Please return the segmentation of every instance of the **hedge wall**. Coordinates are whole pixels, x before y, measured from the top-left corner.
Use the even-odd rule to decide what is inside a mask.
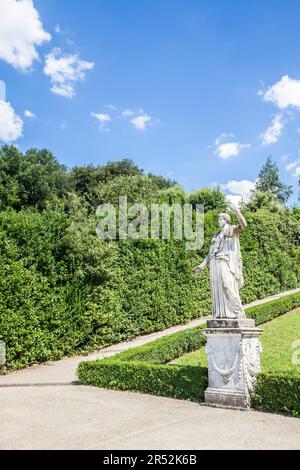
[[[0,339],[7,345],[7,369],[17,369],[38,362],[55,359],[68,355],[91,350],[158,330],[210,313],[211,307],[208,270],[195,278],[191,276],[191,270],[207,253],[212,235],[216,230],[217,212],[208,212],[205,216],[205,244],[199,253],[186,251],[184,241],[169,240],[163,241],[144,240],[108,242],[100,241],[95,234],[96,220],[75,199],[68,208],[59,206],[40,212],[32,210],[21,211],[7,210],[0,212]],[[245,277],[245,286],[240,293],[245,303],[300,285],[300,223],[289,212],[274,214],[261,210],[255,213],[245,214],[249,224],[241,237]]]
[[[206,339],[201,332],[203,326],[185,330],[154,341],[143,346],[132,348],[113,357],[96,361],[82,362],[77,369],[78,380],[83,384],[112,389],[125,390],[196,401],[204,401],[204,392],[207,387],[207,368],[167,363],[190,351],[195,351],[205,344]],[[287,372],[278,371],[278,373],[259,373],[256,388],[252,398],[252,406],[256,408],[279,412],[287,412],[300,417],[300,373],[295,371]],[[247,316],[255,319],[257,324],[261,324],[287,312],[292,309],[300,306],[300,292],[284,298],[278,299],[246,310]]]

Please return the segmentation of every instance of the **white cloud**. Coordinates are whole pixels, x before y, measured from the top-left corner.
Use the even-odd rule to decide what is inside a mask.
[[[141,130],[145,130],[146,126],[146,125],[150,123],[152,119],[147,113],[140,115],[135,117],[130,120],[131,123],[136,129]]]
[[[300,176],[300,166],[296,167],[293,173],[293,176],[297,178],[299,178]]]
[[[143,110],[144,109],[134,110],[129,108],[124,110],[121,114],[124,118],[127,118],[132,125],[133,125],[133,127],[139,130],[145,130],[148,124],[149,125],[154,125],[152,117]],[[159,124],[159,119],[155,120],[155,124]]]
[[[111,121],[111,116],[109,114],[103,113],[93,113],[95,112],[91,113],[93,117],[94,117],[99,121],[102,123],[104,122],[108,122]]]
[[[51,39],[51,35],[44,30],[38,13],[35,8],[32,0],[0,0],[0,58],[2,59],[17,69],[24,71],[29,69],[34,61],[38,60],[39,56],[36,47]]]
[[[226,132],[224,132],[220,134],[215,140],[215,146],[219,146],[222,142],[224,139],[229,138],[233,138],[234,136],[234,134]]]
[[[0,141],[7,143],[13,142],[22,136],[23,130],[23,122],[21,118],[16,114],[10,103],[2,100],[0,100]]]
[[[93,69],[94,63],[81,60],[77,54],[73,55],[63,55],[61,49],[55,48],[47,55],[44,70],[45,75],[50,77],[52,85],[51,89],[52,93],[60,95],[68,98],[72,98],[75,95],[74,86],[76,82],[85,78],[85,71]]]
[[[103,106],[104,108],[112,110],[112,111],[117,109],[115,105],[111,104],[108,104]]]
[[[230,194],[231,195],[227,195],[226,198],[227,201],[232,203],[236,206],[240,206],[240,205],[242,201],[242,197],[238,195],[234,195]]]
[[[291,78],[287,75],[285,75],[276,83],[271,87],[270,86],[265,93],[261,93],[265,101],[269,101],[274,103],[278,108],[283,109],[287,108],[290,106],[300,108],[300,80],[296,80]]]
[[[30,119],[36,118],[36,117],[35,113],[34,113],[29,110],[25,110],[24,115],[26,118],[32,118]]]
[[[134,111],[130,109],[127,109],[123,111],[122,114],[123,117],[130,117],[135,115],[136,114],[135,111]]]
[[[229,191],[234,194],[232,195],[239,196],[243,201],[248,201],[250,197],[252,189],[253,191],[255,187],[255,183],[254,181],[246,180],[242,180],[238,181],[234,180],[232,180],[227,183],[221,186],[224,189]]]
[[[300,163],[300,159],[298,159],[286,165],[286,169],[287,171],[291,171],[293,169]]]
[[[299,177],[300,175],[300,165],[299,167],[300,162],[300,158],[299,158],[294,161],[286,165],[286,171],[291,172],[292,172],[292,176],[297,177]]]
[[[220,158],[225,159],[229,159],[229,158],[237,156],[243,149],[251,147],[250,146],[250,144],[241,144],[237,142],[227,142],[229,143],[224,143],[217,146],[215,152]]]
[[[109,128],[107,127],[107,123],[111,121],[111,117],[109,114],[105,113],[98,113],[92,112],[91,115],[100,123],[99,125],[99,129],[102,131],[109,131]]]
[[[274,143],[276,143],[279,138],[281,135],[283,129],[282,114],[278,114],[273,118],[271,126],[261,135],[261,137],[263,145],[268,145]]]
[[[60,34],[62,32],[61,29],[60,25],[58,24],[56,24],[55,29],[55,33]]]
[[[288,155],[284,155],[281,157],[281,161],[285,162],[286,161],[289,159]]]

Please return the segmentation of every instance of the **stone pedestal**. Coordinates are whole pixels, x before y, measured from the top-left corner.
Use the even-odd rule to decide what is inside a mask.
[[[205,393],[205,403],[209,405],[243,409],[248,409],[250,406],[250,395],[254,388],[257,373],[260,372],[260,354],[262,349],[258,338],[262,331],[261,329],[255,327],[255,321],[250,319],[214,319],[207,322],[207,329],[203,331],[207,339],[206,349],[208,356],[208,373],[209,385]]]

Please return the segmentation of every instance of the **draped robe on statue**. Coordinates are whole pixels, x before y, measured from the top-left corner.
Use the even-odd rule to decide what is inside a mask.
[[[214,318],[244,318],[245,316],[239,293],[239,289],[243,286],[242,262],[240,249],[239,236],[241,229],[239,225],[232,225],[226,224],[219,234],[212,239],[209,256],[210,274],[211,287]]]

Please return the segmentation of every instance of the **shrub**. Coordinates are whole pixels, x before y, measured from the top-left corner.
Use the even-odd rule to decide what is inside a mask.
[[[252,307],[246,309],[246,316],[249,318],[255,319],[256,325],[268,322],[285,313],[300,306],[300,292],[294,294],[271,301]]]
[[[131,348],[113,357],[96,361],[82,362],[77,369],[77,373],[80,383],[100,387],[121,390],[127,390],[196,401],[204,401],[204,392],[207,387],[207,368],[167,363],[187,353],[198,349],[205,344],[206,338],[200,331],[205,325],[185,330],[138,347]],[[284,372],[278,371],[278,373],[263,373],[258,374],[256,389],[252,397],[252,406],[258,409],[264,409],[277,412],[287,412],[296,416],[300,416],[300,374],[294,371]],[[292,309],[300,306],[300,292],[247,309],[245,314],[250,318],[254,318],[257,324],[267,322],[287,312]]]
[[[269,373],[262,373],[258,374],[255,392],[252,397],[252,406],[257,409],[263,409],[274,412],[286,412],[291,414],[296,417],[300,417],[300,374],[293,371],[287,371],[289,372]]]
[[[80,382],[89,385],[121,390],[125,390],[196,401],[202,401],[204,397],[204,392],[207,387],[207,368],[172,365],[166,363],[177,357],[200,347],[205,343],[205,338],[201,333],[200,327],[180,332],[157,340],[140,347],[130,349],[113,357],[98,361],[82,362],[78,368],[77,373]]]

